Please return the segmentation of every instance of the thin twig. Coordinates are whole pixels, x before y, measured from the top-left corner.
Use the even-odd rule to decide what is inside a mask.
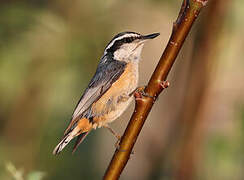
[[[206,4],[208,0],[183,0],[183,1],[179,15],[175,23],[174,24],[172,33],[169,41],[149,82],[145,89],[145,93],[150,96],[141,96],[141,100],[137,100],[136,103],[134,112],[124,133],[120,142],[119,147],[115,152],[111,161],[106,171],[104,176],[104,180],[114,180],[118,179],[128,161],[133,148],[138,136],[149,113],[154,103],[154,101],[163,90],[162,82],[165,81],[172,66],[183,44],[183,43],[200,11]],[[151,98],[151,96],[155,98]]]

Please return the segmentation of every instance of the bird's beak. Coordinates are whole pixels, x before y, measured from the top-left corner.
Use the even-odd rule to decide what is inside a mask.
[[[153,39],[161,34],[159,33],[155,33],[151,34],[142,36],[142,39],[146,40],[149,39]]]

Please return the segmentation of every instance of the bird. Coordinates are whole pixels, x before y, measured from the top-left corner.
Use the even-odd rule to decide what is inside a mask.
[[[110,42],[106,46],[95,73],[77,104],[73,112],[72,117],[63,137],[53,151],[54,156],[55,155],[59,154],[72,139],[77,138],[72,152],[74,153],[78,147],[88,134],[90,132],[94,129],[102,127],[108,128],[118,139],[119,137],[108,124],[117,119],[126,109],[133,100],[133,93],[137,89],[139,76],[139,71],[138,67],[141,59],[141,53],[145,42],[154,38],[160,35],[160,33],[156,33],[144,35],[134,32],[126,31],[128,32],[122,32],[114,36]]]

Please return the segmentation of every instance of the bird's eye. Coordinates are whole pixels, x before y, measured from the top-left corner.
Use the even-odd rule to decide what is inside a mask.
[[[126,38],[124,39],[125,43],[131,43],[133,40],[133,38]]]

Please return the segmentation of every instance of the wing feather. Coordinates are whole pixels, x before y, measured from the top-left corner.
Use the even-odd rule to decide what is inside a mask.
[[[80,119],[93,103],[97,101],[111,86],[121,75],[124,71],[126,66],[126,63],[121,61],[103,59],[108,57],[103,57],[103,58],[98,66],[98,67],[94,76],[93,77],[84,93],[76,106],[75,110],[74,110],[70,124],[66,130],[66,134],[72,126]]]

